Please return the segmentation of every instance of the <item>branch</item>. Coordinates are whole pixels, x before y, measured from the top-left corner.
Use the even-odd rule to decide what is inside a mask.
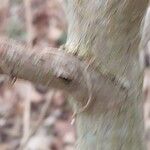
[[[64,89],[69,92],[81,91],[87,93],[87,87],[85,83],[83,71],[85,67],[81,61],[70,54],[69,54],[57,49],[51,48],[46,49],[39,52],[39,50],[37,49],[32,50],[27,47],[17,43],[11,40],[1,39],[3,40],[0,40],[0,73],[19,78],[23,79],[28,80],[35,83],[39,83],[49,87],[59,88],[60,89]],[[81,95],[78,92],[79,97],[84,97],[83,94]],[[87,94],[85,94],[87,98]]]
[[[40,52],[36,49],[32,50],[27,47],[21,45],[6,39],[0,41],[0,68],[2,69],[2,73],[15,77],[31,81],[31,82],[38,83],[42,84],[46,86],[55,88],[62,89],[73,95],[73,96],[77,101],[79,107],[76,114],[84,111],[91,106],[91,101],[92,103],[96,99],[100,100],[101,106],[103,110],[105,104],[106,105],[109,101],[111,96],[111,100],[116,102],[110,107],[114,107],[116,103],[120,105],[120,102],[116,100],[116,93],[120,97],[126,97],[126,92],[128,89],[128,81],[125,81],[119,78],[115,77],[110,74],[106,74],[102,72],[96,73],[92,67],[87,67],[86,64],[70,54],[58,49],[50,48],[44,50]],[[115,91],[119,91],[120,90],[119,94]],[[108,95],[109,92],[109,97]]]

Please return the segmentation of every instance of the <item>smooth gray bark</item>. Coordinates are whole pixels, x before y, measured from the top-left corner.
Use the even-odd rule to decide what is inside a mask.
[[[140,38],[139,34],[141,21],[148,5],[148,0],[66,0],[66,7],[69,26],[68,33],[68,38],[63,50],[74,54],[74,57],[64,52],[58,51],[56,52],[49,47],[48,52],[44,52],[39,54],[24,51],[26,49],[21,47],[16,47],[8,42],[0,41],[0,67],[2,68],[1,72],[32,81],[43,83],[50,87],[62,88],[74,96],[75,100],[71,102],[74,106],[74,110],[81,113],[77,113],[76,122],[78,139],[76,145],[76,150],[144,150],[143,139],[143,128],[142,109],[141,90],[142,76],[140,72],[138,60],[138,47]],[[87,102],[90,96],[92,96],[90,106],[82,112],[79,111]],[[80,60],[76,58],[74,58],[79,56]]]
[[[146,9],[148,2],[147,0],[142,1],[140,0],[93,0],[68,0],[67,3],[68,12],[67,10],[69,24],[68,39],[66,44],[66,48],[80,57],[87,58],[95,58],[96,60],[94,64],[96,66],[97,72],[104,74],[109,78],[119,81],[118,85],[118,89],[112,90],[108,89],[105,83],[99,86],[105,90],[105,92],[100,90],[96,97],[94,102],[90,109],[86,112],[82,113],[77,116],[77,124],[78,138],[76,148],[78,150],[142,150],[144,149],[142,141],[143,135],[142,105],[141,94],[141,85],[142,81],[138,59],[138,52],[140,24]],[[123,84],[124,88],[119,88]]]

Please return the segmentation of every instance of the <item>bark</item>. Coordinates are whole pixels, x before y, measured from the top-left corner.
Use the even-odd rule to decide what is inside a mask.
[[[78,56],[82,61],[67,53],[50,49],[46,50],[39,54],[25,50],[26,48],[21,47],[4,40],[0,41],[0,66],[5,73],[32,81],[42,83],[50,87],[62,88],[72,94],[76,100],[71,101],[76,111],[81,113],[77,113],[76,123],[78,138],[76,145],[76,150],[144,150],[142,133],[143,133],[142,105],[141,96],[141,90],[142,76],[139,68],[138,59],[138,49],[140,24],[147,6],[149,0],[125,0],[127,1],[119,0],[86,0],[66,0],[66,6],[69,25],[68,36],[67,42],[63,49]],[[80,112],[80,110],[87,102],[92,94],[91,103],[85,111]],[[87,64],[87,60],[95,60],[93,63]]]
[[[140,94],[141,75],[138,63],[138,52],[140,24],[148,2],[147,0],[142,1],[138,0],[116,1],[104,1],[106,0],[98,1],[74,1],[68,1],[68,14],[70,11],[70,16],[68,17],[69,23],[69,29],[68,40],[66,45],[69,50],[73,51],[82,57],[86,55],[92,57],[93,54],[96,59],[97,71],[113,76],[126,85],[127,89],[124,97],[122,96],[119,97],[121,90],[119,89],[115,91],[107,91],[105,97],[98,96],[89,113],[83,113],[78,116],[77,126],[78,128],[78,136],[77,149],[80,150],[84,149],[111,150],[125,150],[129,149],[134,150],[143,150],[144,148],[142,144],[142,110]],[[108,107],[109,105],[109,109],[105,109]],[[103,87],[105,87],[104,83]]]

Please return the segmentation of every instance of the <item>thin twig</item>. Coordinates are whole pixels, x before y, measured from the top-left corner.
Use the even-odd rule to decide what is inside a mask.
[[[31,5],[31,0],[24,0],[25,12],[26,25],[26,29],[28,33],[28,46],[31,47],[32,47],[32,39],[33,33],[32,20]]]
[[[23,124],[23,137],[21,143],[22,143],[21,145],[27,141],[30,135],[30,126],[31,110],[31,104],[30,95],[31,95],[30,91],[28,91],[27,96],[27,98],[25,100],[24,115]],[[28,36],[28,45],[31,49],[32,47],[31,43],[30,45],[31,31],[32,30],[31,23],[32,19],[31,12],[31,0],[24,0],[25,11],[26,23],[27,31],[29,35]]]
[[[27,140],[30,134],[30,123],[31,109],[31,105],[30,96],[31,94],[30,89],[31,88],[27,89],[26,95],[26,99],[23,101],[25,102],[24,107],[23,124],[23,136],[21,142],[22,143]]]
[[[43,119],[44,121],[45,116],[47,113],[49,108],[55,92],[53,89],[50,93],[50,98],[46,100],[46,101],[43,107],[42,108],[40,115],[35,127],[34,127],[30,133],[30,134],[26,140],[26,141],[23,142],[25,143],[22,143],[19,149],[19,150],[23,150],[26,146],[27,144],[30,140],[37,132],[42,125],[43,123]]]

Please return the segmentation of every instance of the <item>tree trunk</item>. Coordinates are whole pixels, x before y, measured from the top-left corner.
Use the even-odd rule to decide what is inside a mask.
[[[148,4],[148,0],[65,0],[69,25],[67,42],[63,48],[64,50],[72,53],[80,58],[80,60],[70,54],[60,51],[55,51],[50,48],[45,52],[38,54],[34,52],[28,51],[24,48],[20,46],[16,46],[8,41],[4,41],[0,40],[0,66],[1,68],[0,73],[4,73],[21,78],[36,82],[42,83],[50,87],[62,88],[74,96],[75,99],[71,101],[71,102],[76,112],[77,137],[76,150],[144,150],[143,137],[143,125],[141,91],[142,76],[139,68],[138,57],[138,52],[140,24]]]
[[[67,11],[69,24],[68,39],[66,45],[66,49],[82,58],[96,58],[94,65],[99,73],[105,75],[112,80],[117,80],[119,84],[117,90],[105,89],[105,92],[95,95],[95,99],[90,108],[85,112],[78,114],[76,123],[77,127],[78,138],[76,146],[76,150],[144,150],[143,141],[143,127],[142,112],[141,89],[142,80],[138,62],[138,54],[139,36],[140,24],[148,2],[147,0],[142,1],[138,0],[129,0],[125,1],[117,0],[90,0],[86,1],[80,0],[70,0],[67,2]],[[102,88],[105,88],[105,82],[104,85],[98,85]]]

